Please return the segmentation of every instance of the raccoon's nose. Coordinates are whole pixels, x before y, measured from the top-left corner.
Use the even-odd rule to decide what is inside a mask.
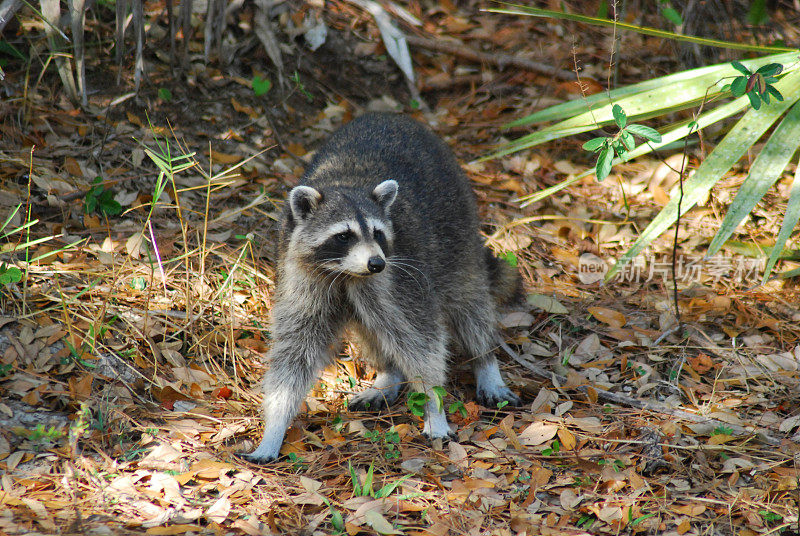
[[[370,257],[367,263],[367,267],[370,273],[379,273],[384,269],[385,265],[385,260],[378,256]]]

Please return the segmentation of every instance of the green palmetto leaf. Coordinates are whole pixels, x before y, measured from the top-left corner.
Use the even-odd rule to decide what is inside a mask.
[[[773,268],[775,263],[781,254],[783,246],[800,220],[800,161],[796,168],[787,206],[787,210],[774,246],[768,259],[765,269],[764,282],[766,282]]]
[[[748,175],[742,184],[728,210],[719,230],[709,246],[707,256],[713,256],[723,245],[743,220],[763,197],[767,191],[780,177],[800,144],[800,103],[795,103],[780,123],[775,129],[751,166]],[[785,241],[785,237],[783,242],[776,242],[776,249],[781,250]]]
[[[611,27],[625,31],[632,31],[646,35],[709,46],[715,46],[730,49],[762,52],[787,51],[794,50],[787,47],[769,47],[754,45],[683,35],[672,32],[634,25],[606,19],[592,17],[559,11],[548,10],[504,2],[499,3],[509,7],[487,9],[488,12],[569,20],[600,26]]]
[[[626,154],[626,160],[630,160],[639,156],[646,154],[682,139],[691,133],[716,123],[745,109],[749,103],[748,98],[744,96],[715,108],[701,115],[695,120],[685,121],[662,135],[662,139],[659,143],[642,144]],[[517,199],[523,207],[543,199],[594,173],[594,168],[569,178],[551,187]],[[613,165],[623,161],[622,159],[614,159]]]
[[[555,121],[572,117],[579,113],[601,107],[610,101],[620,103],[621,98],[639,94],[647,94],[651,105],[660,103],[657,99],[651,98],[648,92],[667,87],[672,88],[673,92],[680,94],[688,101],[703,97],[708,88],[715,85],[721,78],[737,76],[737,71],[728,63],[724,63],[683,71],[662,77],[615,89],[607,93],[599,93],[583,98],[573,100],[550,107],[504,125],[505,129],[548,121]],[[753,70],[763,65],[776,62],[785,63],[794,63],[799,55],[795,52],[770,55],[740,62]],[[634,115],[628,107],[623,105],[629,117]]]
[[[681,204],[681,216],[697,203],[777,120],[800,98],[800,72],[794,70],[777,83],[787,98],[785,102],[777,102],[760,110],[753,108],[744,115],[703,162],[692,177],[684,185],[684,194]],[[642,233],[632,246],[607,273],[606,280],[613,278],[625,264],[634,258],[653,240],[674,224],[678,216],[678,198],[674,196]]]
[[[726,77],[736,76],[737,72],[729,63],[715,65],[713,69],[699,68],[696,76],[670,79],[672,75],[658,79],[660,83],[655,86],[639,92],[622,96],[614,97],[614,92],[609,93],[615,103],[625,110],[629,121],[637,121],[693,107],[705,100],[720,95],[723,85],[720,81]],[[577,99],[578,105],[568,108],[573,112],[572,116],[555,124],[544,127],[500,147],[494,152],[480,159],[485,160],[501,156],[557,139],[596,129],[601,126],[614,122],[612,108],[607,95],[600,95],[600,99]],[[518,125],[527,124],[525,120],[537,116],[535,114],[512,124]],[[777,56],[761,59],[764,63],[778,60]]]

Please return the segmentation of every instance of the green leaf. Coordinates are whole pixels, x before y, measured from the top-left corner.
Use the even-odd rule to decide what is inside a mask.
[[[746,90],[747,82],[747,77],[738,77],[733,80],[730,86],[730,91],[734,97],[740,97],[745,94]]]
[[[685,213],[704,197],[719,179],[730,169],[791,105],[784,102],[774,104],[761,110],[751,109],[741,118],[702,163],[695,173],[684,185],[684,197],[681,203],[681,216]],[[677,196],[672,198],[656,217],[641,234],[634,244],[618,261],[606,275],[606,282],[614,277],[622,267],[634,258],[653,240],[660,235],[677,220]],[[794,71],[778,82],[793,102],[800,98],[800,73]]]
[[[171,101],[173,97],[171,91],[167,88],[159,88],[158,91],[158,95],[160,99],[165,101],[167,102]]]
[[[627,131],[633,134],[637,135],[646,139],[653,142],[658,143],[662,141],[662,137],[660,133],[656,130],[650,127],[644,125],[636,124],[632,124],[628,126]]]
[[[780,177],[800,144],[800,103],[796,103],[789,111],[771,135],[752,164],[749,173],[730,206],[717,233],[708,248],[707,257],[713,256],[723,245],[741,222],[752,210],[763,197],[767,191]],[[785,242],[785,238],[783,242],[776,242],[776,250],[781,251]]]
[[[771,95],[778,101],[783,101],[784,99],[780,92],[773,86],[768,84],[767,89],[767,93]]]
[[[622,107],[615,103],[612,107],[612,114],[617,127],[621,129],[625,127],[627,120],[626,115]]]
[[[257,75],[252,78],[251,85],[255,95],[259,97],[264,95],[269,92],[272,86],[272,82],[268,79],[263,79]]]
[[[766,0],[754,0],[750,2],[750,7],[747,14],[747,20],[751,25],[758,26],[765,24],[769,21],[769,16],[766,7]]]
[[[439,386],[435,386],[431,389],[436,396],[435,398],[437,406],[438,411],[443,411],[443,400],[446,395],[446,391],[443,387]]]
[[[14,266],[9,266],[4,263],[0,266],[0,286],[5,286],[11,284],[20,282],[22,279],[22,271],[18,268]]]
[[[741,63],[737,61],[734,61],[730,63],[735,69],[741,73],[746,77],[749,77],[752,73],[746,66]]]
[[[513,251],[509,251],[504,253],[501,257],[503,259],[511,266],[513,267],[517,267],[518,265],[518,260],[516,255]]]
[[[596,176],[598,181],[604,180],[609,174],[612,167],[613,154],[613,150],[611,147],[607,147],[600,151],[596,166]]]
[[[747,97],[749,98],[751,105],[755,110],[759,110],[761,106],[761,100],[759,96],[755,91],[752,91],[747,93]]]
[[[590,140],[583,144],[582,149],[589,151],[596,151],[600,149],[606,142],[607,138],[605,137],[597,137]]]
[[[628,130],[621,132],[620,139],[627,151],[632,151],[635,147],[635,141],[633,136]]]
[[[661,10],[662,15],[669,21],[678,26],[682,25],[683,23],[682,19],[679,13],[673,8],[669,7],[666,7]]]
[[[755,71],[765,77],[770,77],[775,76],[781,73],[783,69],[783,65],[779,63],[770,63],[760,67]]]
[[[778,235],[775,240],[775,244],[771,251],[764,270],[763,283],[766,283],[776,262],[780,257],[783,247],[800,220],[800,163],[798,163],[789,195],[786,212]]]

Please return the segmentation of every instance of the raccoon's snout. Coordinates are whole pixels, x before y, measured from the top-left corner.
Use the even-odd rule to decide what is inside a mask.
[[[374,257],[370,257],[367,263],[367,267],[370,273],[379,273],[384,269],[386,264],[385,260],[381,257],[377,256],[372,256]]]

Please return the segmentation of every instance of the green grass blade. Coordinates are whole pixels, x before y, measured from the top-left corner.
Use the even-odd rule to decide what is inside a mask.
[[[779,257],[783,246],[797,225],[800,218],[800,161],[796,169],[787,206],[787,210],[773,249],[768,259],[764,274],[763,283],[766,283],[775,263]]]
[[[615,89],[607,93],[598,93],[584,98],[580,98],[549,107],[504,125],[504,129],[547,121],[559,120],[570,117],[611,101],[615,102],[622,98],[675,84],[683,84],[693,80],[702,79],[707,81],[704,87],[708,87],[718,79],[718,72],[725,66],[729,67],[724,76],[735,76],[739,74],[729,63],[722,63],[679,72],[631,85]],[[797,61],[798,52],[776,54],[740,62],[752,70],[771,63],[780,63],[784,64]]]
[[[679,41],[694,43],[706,46],[712,46],[729,49],[763,52],[790,51],[795,50],[787,47],[768,47],[756,45],[751,45],[720,40],[683,35],[668,31],[634,25],[612,20],[592,17],[576,14],[542,9],[503,2],[511,8],[492,8],[485,11],[504,14],[531,16],[569,20],[598,26],[615,27],[619,30],[625,30],[666,39],[671,39]]]
[[[800,144],[800,104],[795,104],[775,129],[753,163],[747,176],[730,206],[717,233],[708,248],[707,257],[713,256],[719,250],[741,222],[752,210],[781,175]],[[785,242],[776,242],[776,249],[781,250]]]
[[[800,96],[800,73],[795,71],[778,82],[782,91],[787,97],[785,101],[762,107],[760,110],[750,109],[737,123],[700,166],[695,173],[684,185],[684,197],[681,204],[681,215],[694,206],[714,185]],[[668,203],[642,233],[630,249],[617,262],[606,275],[606,282],[614,277],[624,265],[634,258],[653,240],[674,224],[678,216],[676,195]]]

